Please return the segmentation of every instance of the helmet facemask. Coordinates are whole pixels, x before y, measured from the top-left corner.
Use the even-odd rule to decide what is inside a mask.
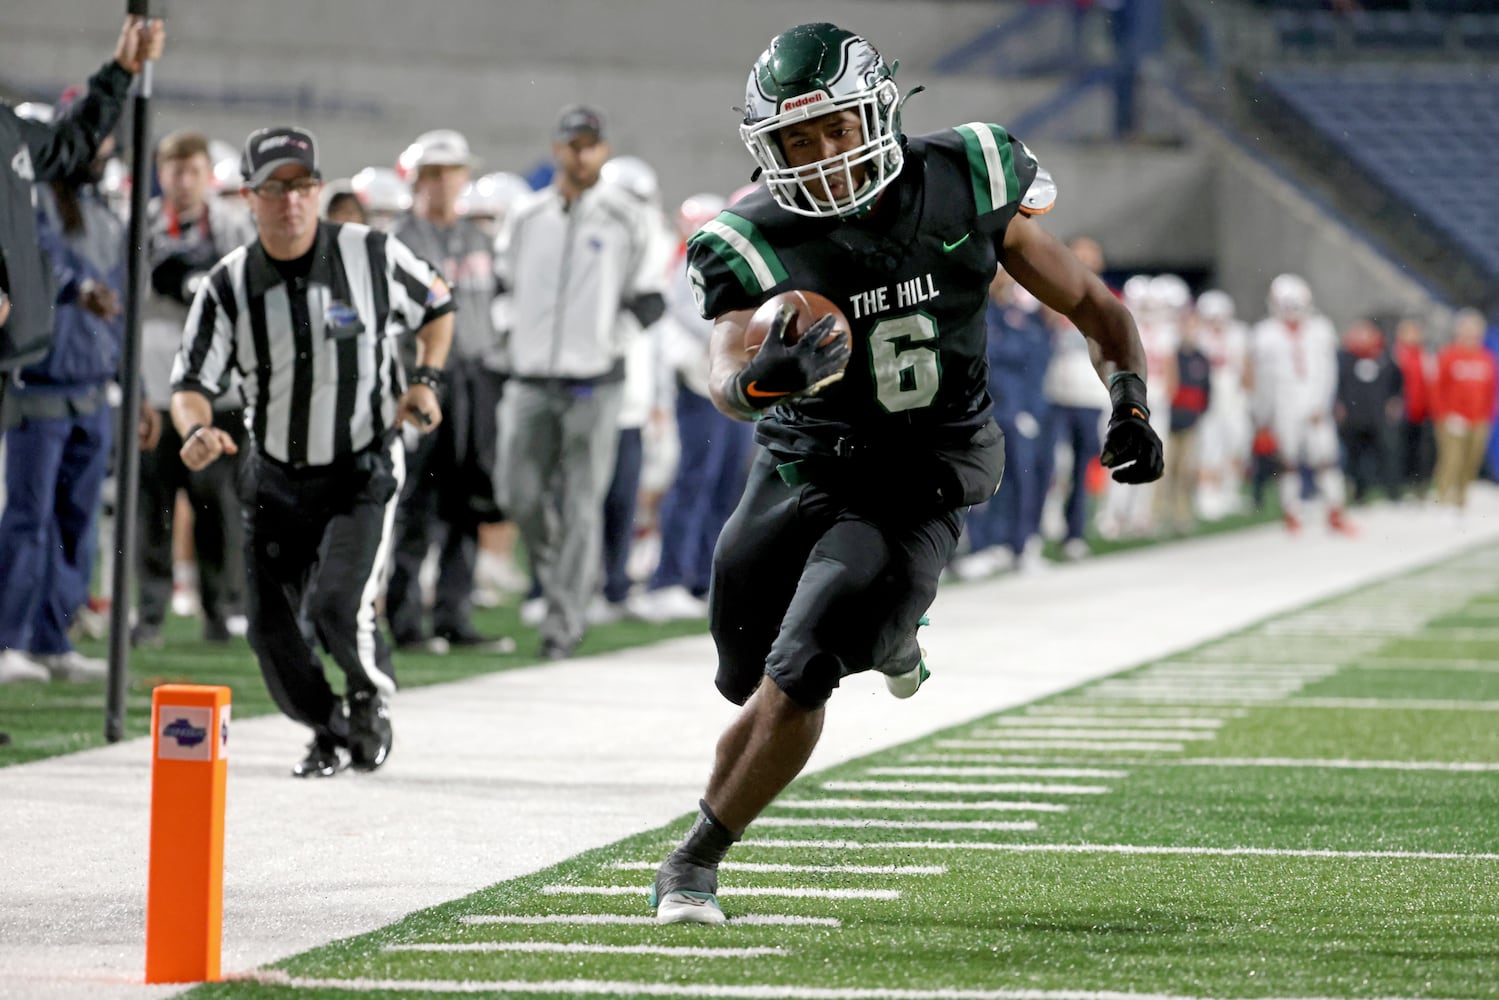
[[[857,216],[868,210],[880,192],[896,178],[904,162],[899,123],[900,95],[892,73],[872,47],[861,38],[828,25],[806,25],[778,37],[777,42],[787,38],[786,48],[811,43],[831,55],[803,77],[782,82],[775,80],[776,42],[751,72],[747,92],[745,121],[740,127],[740,136],[759,167],[759,174],[777,203],[792,213],[812,217]],[[864,140],[852,149],[800,167],[789,167],[778,134],[787,127],[848,110],[857,112]],[[830,190],[827,180],[842,177],[846,193],[830,202],[814,192]]]

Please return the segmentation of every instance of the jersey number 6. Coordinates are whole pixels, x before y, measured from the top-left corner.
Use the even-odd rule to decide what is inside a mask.
[[[870,353],[877,399],[888,413],[901,412],[930,405],[937,395],[941,370],[936,341],[938,336],[935,320],[925,313],[916,313],[883,319],[873,326],[869,334]]]

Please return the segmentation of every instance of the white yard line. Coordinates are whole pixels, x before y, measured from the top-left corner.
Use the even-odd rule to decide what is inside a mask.
[[[1404,851],[1364,851],[1236,847],[1226,848],[1107,844],[1005,844],[986,841],[957,842],[945,841],[909,841],[793,840],[757,839],[741,841],[744,847],[771,849],[804,849],[811,848],[856,851],[911,851],[915,850],[1098,854],[1189,856],[1251,856],[1370,860],[1430,860],[1499,861],[1499,853],[1471,853]]]
[[[1004,792],[1023,794],[1062,795],[1105,795],[1111,790],[1108,786],[1011,782],[975,783],[943,782],[836,780],[821,783],[825,791],[841,791],[901,792],[923,794],[959,794]]]
[[[1087,727],[1053,727],[1049,728],[1008,727],[1001,729],[974,729],[968,734],[974,738],[1043,739],[1140,740],[1178,741],[1209,740],[1216,738],[1216,732],[1193,729],[1110,729]]]
[[[1111,755],[1105,758],[1108,762],[1131,767],[1172,766],[1313,768],[1371,770],[1395,770],[1479,773],[1499,771],[1499,763],[1419,761],[1415,762],[1345,759],[1175,757],[1171,758],[1121,758]],[[1040,764],[1057,763],[1074,763],[1083,758],[1001,754],[926,754],[909,754],[901,759],[916,764],[955,765],[959,764],[1020,763]],[[962,773],[965,768],[953,767],[953,772]]]
[[[1012,831],[1032,831],[1038,829],[1039,824],[1035,821],[983,821],[897,820],[858,818],[826,818],[770,817],[761,816],[753,822],[757,829],[767,827],[784,828],[873,829],[947,830],[952,831],[964,830],[993,832]]]
[[[1172,717],[1172,724],[1193,725],[1198,723],[1178,720],[1204,720],[1202,712],[1198,709],[1166,706],[1158,707],[1126,707],[1073,704],[1048,704],[1028,706],[1025,710],[1029,717],[1051,716],[1072,716],[1105,719],[1135,719],[1145,715],[1149,717]],[[1243,718],[1249,712],[1242,708],[1226,708],[1212,713],[1216,721],[1226,718]],[[1003,718],[1023,718],[1019,716],[1006,716]],[[1130,724],[1120,721],[1121,726]]]
[[[1065,804],[1007,800],[993,800],[966,802],[931,800],[872,800],[828,798],[824,799],[788,799],[775,801],[770,808],[810,810],[902,810],[920,812],[943,810],[961,811],[1018,811],[1063,812],[1071,808]]]
[[[1216,729],[1225,724],[1225,719],[1214,717],[1139,715],[1134,716],[1085,714],[1063,715],[1035,713],[1027,715],[1002,716],[992,720],[992,724],[1005,727],[1024,728],[1044,726],[1153,728],[1162,727]]]
[[[872,775],[917,777],[922,776],[1046,776],[1060,778],[1122,779],[1128,777],[1129,772],[1124,770],[1099,768],[1003,766],[969,767],[934,767],[884,766],[865,769],[865,773]]]
[[[559,925],[569,926],[608,925],[657,925],[655,915],[636,915],[584,913],[580,914],[546,914],[534,915],[488,914],[466,915],[459,918],[459,923],[466,925],[509,925],[526,926]],[[747,914],[733,918],[730,922],[736,925],[785,926],[813,926],[840,927],[839,918],[772,914]]]
[[[933,744],[942,748],[980,750],[985,749],[1066,749],[1108,751],[1140,751],[1181,752],[1186,748],[1183,742],[1127,740],[1083,740],[999,739],[987,740],[965,739],[938,739]]]
[[[718,896],[809,898],[832,899],[863,899],[892,900],[900,898],[901,890],[803,887],[719,887]],[[649,887],[554,884],[543,886],[540,893],[551,896],[579,895],[600,896],[635,896],[643,899],[648,895]]]
[[[725,860],[718,865],[720,871],[737,871],[753,873],[776,873],[914,876],[947,874],[947,866],[937,865],[830,865],[750,862]],[[617,870],[642,871],[656,871],[660,865],[660,861],[641,861],[637,862],[617,862],[612,866]]]
[[[690,958],[749,958],[788,954],[784,948],[772,946],[729,947],[626,945],[527,941],[523,942],[453,942],[396,944],[388,945],[382,950],[389,953],[513,953],[558,954],[638,955]]]
[[[616,997],[695,997],[707,1000],[1210,1000],[1214,998],[1154,993],[1135,993],[1108,990],[964,989],[844,988],[766,984],[674,984],[576,979],[536,981],[514,980],[485,981],[352,978],[327,978],[292,976],[279,970],[261,970],[246,978],[263,984],[310,990],[339,990],[349,992],[492,994],[553,994]],[[1329,998],[1265,998],[1261,1000],[1333,1000]],[[1399,1000],[1403,998],[1381,997],[1370,1000]]]

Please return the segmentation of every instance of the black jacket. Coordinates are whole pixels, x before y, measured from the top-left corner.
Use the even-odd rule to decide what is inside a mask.
[[[21,119],[8,107],[0,104],[0,287],[12,300],[7,324],[0,328],[0,370],[18,369],[46,355],[52,335],[53,286],[49,267],[44,261],[36,229],[33,183],[69,176],[89,162],[118,121],[133,76],[112,60],[90,78],[87,94],[56,122],[47,124]]]

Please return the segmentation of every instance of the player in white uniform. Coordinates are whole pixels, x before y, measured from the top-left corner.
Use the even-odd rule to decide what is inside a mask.
[[[1279,490],[1286,527],[1299,532],[1302,522],[1302,467],[1312,469],[1319,494],[1328,507],[1329,526],[1336,531],[1353,533],[1344,515],[1345,490],[1334,415],[1337,380],[1337,335],[1330,321],[1314,309],[1311,289],[1298,275],[1282,274],[1271,282],[1267,299],[1269,316],[1255,326],[1253,341],[1253,410],[1260,425],[1269,427],[1275,438],[1280,469]]]
[[[1201,482],[1198,499],[1199,516],[1213,521],[1240,511],[1243,507],[1242,488],[1248,461],[1253,430],[1245,384],[1249,336],[1245,325],[1236,319],[1233,299],[1225,292],[1210,289],[1199,296],[1195,307],[1198,342],[1212,367],[1210,402],[1199,432]]]
[[[1127,280],[1123,288],[1124,303],[1134,316],[1146,355],[1148,396],[1151,426],[1165,443],[1169,434],[1171,403],[1177,384],[1177,352],[1180,342],[1180,326],[1192,298],[1187,285],[1179,276],[1163,274],[1152,277],[1137,275]],[[1154,533],[1153,501],[1156,483],[1127,488],[1111,479],[1106,484],[1098,522],[1099,533],[1106,538],[1131,538],[1148,537]]]

